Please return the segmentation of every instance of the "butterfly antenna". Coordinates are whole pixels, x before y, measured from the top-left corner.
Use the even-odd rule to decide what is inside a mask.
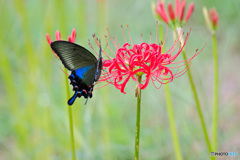
[[[99,49],[100,47],[99,53],[99,57],[102,57],[101,52],[102,52],[101,41],[99,38]]]

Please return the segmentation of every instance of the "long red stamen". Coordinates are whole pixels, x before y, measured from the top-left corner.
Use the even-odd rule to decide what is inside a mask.
[[[157,44],[158,31],[158,21],[156,21],[156,39],[155,43]]]
[[[163,47],[164,45],[165,44],[168,32],[168,27],[167,25],[167,29],[164,41],[162,45]]]
[[[128,23],[127,25],[128,33],[129,35],[132,46],[133,46],[133,44],[131,36],[129,29]]]
[[[119,48],[120,48],[120,45],[118,40],[116,36],[115,37],[115,38]]]
[[[115,44],[114,42],[108,28],[107,27],[107,31],[110,38],[112,42],[116,49],[118,49],[117,44],[116,46],[116,42]]]
[[[68,74],[59,66],[59,67],[62,71],[64,73],[68,76],[70,75]]]
[[[150,45],[151,43],[151,39],[152,33],[150,31]]]
[[[94,88],[94,90],[102,88],[110,84],[111,83],[109,83],[105,84],[105,85]],[[98,82],[97,84],[99,84]]]
[[[98,47],[100,47],[99,41],[95,34],[95,32],[92,36],[94,40]]]
[[[117,50],[118,48],[118,46],[116,41],[116,37],[115,36],[111,37],[113,38],[113,43],[116,48]]]
[[[110,51],[111,51],[114,56],[115,54],[111,48],[107,40],[107,36],[105,36],[106,42]],[[109,56],[108,55],[108,57],[109,57]]]
[[[124,39],[125,43],[127,43],[126,40],[125,35],[123,30],[123,26],[121,25],[122,32]]]

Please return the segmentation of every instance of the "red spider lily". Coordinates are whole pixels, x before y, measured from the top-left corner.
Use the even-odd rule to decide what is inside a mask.
[[[148,85],[151,80],[156,88],[160,88],[162,84],[170,83],[174,79],[179,77],[183,75],[187,71],[191,64],[191,60],[200,53],[202,49],[200,51],[196,50],[195,54],[190,58],[184,61],[174,62],[183,49],[188,39],[190,32],[188,33],[182,46],[180,45],[183,34],[181,34],[170,49],[163,53],[161,49],[164,44],[157,44],[157,32],[156,35],[156,39],[155,43],[151,43],[151,33],[150,36],[150,43],[142,42],[142,39],[140,44],[133,44],[131,36],[128,27],[128,32],[131,43],[127,42],[122,28],[123,35],[125,42],[121,47],[116,37],[112,37],[108,29],[108,34],[110,39],[114,46],[116,51],[111,48],[106,37],[106,41],[111,52],[113,53],[114,57],[110,57],[105,51],[101,51],[110,59],[103,59],[103,69],[107,72],[103,72],[101,76],[99,82],[104,81],[108,83],[113,85],[123,93],[127,93],[124,90],[127,83],[130,79],[136,80],[140,89],[145,89]],[[93,35],[95,42],[99,46],[97,38]],[[141,81],[142,82],[138,83],[138,77],[141,76]],[[92,45],[89,40],[90,45],[95,52],[97,54]],[[157,83],[161,84],[157,87]]]
[[[68,41],[74,43],[75,41],[76,36],[76,32],[75,27],[72,31],[72,33],[69,37],[68,35]],[[61,35],[59,31],[57,30],[55,35],[56,39],[57,40],[61,40]],[[52,41],[48,33],[46,35],[47,40],[49,44],[49,46],[52,42]],[[55,52],[53,52],[56,57],[59,58]]]
[[[183,19],[184,17],[185,8],[186,4],[186,0],[180,1],[182,0],[175,0],[175,10],[174,12],[173,6],[171,2],[168,3],[168,7],[169,17],[168,16],[165,7],[164,2],[160,0],[158,0],[157,4],[155,8],[156,12],[162,19],[164,21],[168,24],[169,24],[170,27],[175,28],[176,28],[182,25],[187,22],[190,17],[192,14],[194,10],[194,4],[192,3],[190,3],[185,19]],[[170,16],[170,20],[169,18]]]

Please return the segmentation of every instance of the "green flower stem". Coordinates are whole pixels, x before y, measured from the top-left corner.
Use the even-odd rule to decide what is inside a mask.
[[[60,21],[60,30],[64,33],[66,33],[66,25],[67,23],[65,3],[64,0],[58,0],[60,1],[55,1],[56,8],[57,8],[62,12],[59,12],[61,18]],[[77,159],[75,157],[75,146],[74,137],[73,120],[72,110],[71,106],[68,106],[69,125],[70,129],[71,146],[72,158],[72,160],[73,160]],[[70,99],[70,94],[69,87],[68,76],[65,74],[66,92],[67,90],[67,98]],[[65,73],[68,73],[67,72],[67,70],[65,67],[64,69]]]
[[[105,90],[101,90],[100,93],[103,93],[100,95],[103,95],[102,98],[103,103],[101,104],[104,104],[99,111],[102,121],[101,135],[100,139],[101,138],[104,144],[104,149],[103,147],[104,152],[101,154],[104,154],[104,158],[109,160],[114,159],[112,156],[112,152],[110,142],[109,126],[108,122],[109,122],[108,118],[109,106],[109,99],[110,99],[109,95],[109,90],[105,88]],[[107,15],[107,4],[106,0],[100,0],[102,1],[97,1],[97,24],[98,32],[97,34],[100,40],[103,38],[105,33],[106,33]]]
[[[135,160],[139,160],[139,143],[140,127],[140,119],[141,103],[141,89],[139,89],[139,93],[138,91],[135,92],[138,92],[137,95],[137,108],[136,123],[136,128],[135,143]],[[138,76],[138,80],[140,84],[141,81],[141,76]]]
[[[203,115],[201,109],[201,108],[198,97],[197,93],[192,77],[190,70],[190,67],[187,72],[189,79],[193,94],[194,94],[194,98],[196,103],[198,114],[199,115],[202,127],[205,139],[205,141],[207,145],[209,153],[209,155],[211,151],[212,153],[212,150],[209,139],[206,126],[204,120]],[[187,59],[186,56],[185,52],[186,51],[182,50],[182,53],[185,61]],[[215,157],[211,157],[211,159],[215,159]]]
[[[166,84],[164,85],[165,89],[165,93],[167,105],[167,108],[169,120],[171,131],[172,138],[175,152],[176,158],[178,160],[182,160],[182,157],[179,141],[176,127],[175,122],[174,116],[173,109],[171,101],[170,89],[168,84]],[[161,23],[159,26],[159,34],[160,40],[162,40],[163,42],[164,38],[163,30],[163,26]],[[164,47],[162,47],[162,51],[164,54]]]
[[[72,160],[73,160],[77,159],[75,157],[75,151],[74,136],[73,121],[72,110],[71,106],[68,105],[68,109],[69,121],[70,132],[71,140],[71,148],[72,156]],[[70,99],[69,85],[68,82],[68,77],[65,73],[66,91],[67,89],[67,98]],[[66,74],[67,72],[67,71],[65,67],[64,70]]]
[[[182,156],[179,142],[177,131],[175,124],[174,114],[172,105],[171,100],[170,93],[170,89],[168,84],[163,85],[165,86],[165,93],[167,105],[168,114],[169,120],[171,131],[172,138],[173,140],[174,148],[176,156],[176,159],[178,160],[182,160]]]
[[[205,141],[207,145],[209,153],[209,156],[211,151],[212,153],[212,149],[209,139],[206,126],[204,120],[199,101],[197,93],[192,77],[190,69],[190,67],[187,71],[187,72],[189,79],[192,90],[196,104],[198,113],[201,123],[204,135]],[[186,62],[187,59],[186,54],[184,49],[183,48],[182,53],[183,57]],[[181,41],[181,47],[183,43],[183,39],[179,40]],[[175,33],[179,36],[178,32],[176,29]],[[211,159],[215,159],[215,157],[211,157]]]
[[[213,113],[212,118],[213,116],[212,125],[212,143],[213,151],[217,151],[217,140],[218,134],[217,136],[218,126],[218,62],[217,47],[216,34],[213,34],[213,49],[214,65],[214,96],[213,109]]]

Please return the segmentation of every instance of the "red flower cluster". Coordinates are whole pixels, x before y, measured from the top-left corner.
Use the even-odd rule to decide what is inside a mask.
[[[164,84],[174,81],[172,80],[183,75],[187,71],[190,66],[192,59],[202,51],[197,52],[190,58],[185,61],[174,62],[184,47],[188,39],[190,32],[188,33],[182,46],[180,44],[183,34],[180,35],[177,40],[174,44],[169,50],[164,53],[162,51],[162,47],[165,43],[157,44],[157,37],[155,43],[151,43],[151,35],[150,38],[150,43],[141,42],[141,44],[133,44],[132,41],[129,30],[128,31],[131,42],[131,45],[127,42],[122,28],[123,35],[125,42],[121,47],[116,37],[112,37],[108,30],[109,37],[111,41],[116,49],[115,53],[110,46],[106,37],[106,41],[110,50],[113,53],[114,57],[111,57],[103,51],[103,53],[110,59],[103,59],[103,69],[107,72],[103,72],[101,76],[99,81],[104,81],[108,83],[113,85],[123,93],[127,93],[124,90],[126,85],[130,78],[134,80],[134,81],[138,81],[137,77],[141,76],[141,82],[137,84],[141,89],[145,89],[148,85],[151,80],[156,88],[159,88]],[[97,39],[93,34],[94,39],[98,46],[99,46]],[[155,86],[157,82],[161,85],[159,87]],[[97,55],[91,43],[89,42],[90,45]],[[174,55],[173,52],[177,52]],[[175,73],[173,70],[176,69]]]
[[[184,15],[186,3],[186,0],[183,0],[181,3],[181,0],[175,0],[175,13],[173,7],[173,6],[171,2],[168,3],[168,7],[169,17],[168,16],[166,12],[165,5],[164,7],[164,2],[160,0],[158,0],[156,8],[156,11],[163,20],[172,27],[178,27],[180,26],[188,20],[192,14],[194,10],[194,4],[192,3],[190,3],[185,19],[184,20]],[[171,18],[172,22],[170,21]],[[170,17],[170,19],[168,18]]]
[[[76,32],[75,27],[72,31],[72,33],[69,37],[68,35],[68,41],[74,43],[75,41],[76,36]],[[55,36],[56,37],[56,41],[61,40],[61,35],[59,31],[57,29]],[[47,40],[49,44],[49,46],[52,42],[52,41],[48,33],[46,35]],[[59,58],[55,52],[53,52],[56,57]]]

